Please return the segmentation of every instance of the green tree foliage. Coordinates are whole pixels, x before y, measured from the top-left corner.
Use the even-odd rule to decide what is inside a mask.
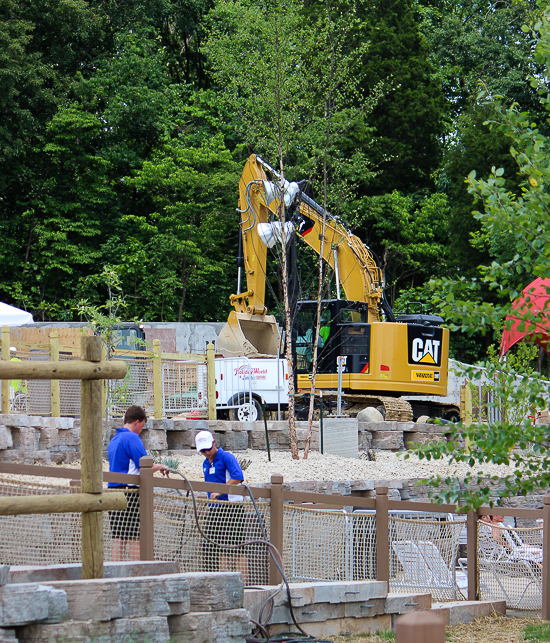
[[[395,190],[410,193],[432,185],[432,174],[440,162],[441,138],[444,131],[445,101],[439,84],[434,78],[434,68],[428,59],[428,46],[421,33],[412,0],[392,0],[384,3],[369,2],[361,4],[359,11],[361,22],[355,33],[354,45],[361,64],[360,77],[365,92],[369,92],[378,82],[384,82],[384,94],[377,103],[368,122],[375,128],[376,138],[372,146],[371,159],[380,174],[365,188],[366,194],[386,194]]]
[[[225,148],[220,136],[204,142],[200,147],[185,147],[178,139],[165,146],[132,178],[127,179],[128,187],[153,198],[154,210],[140,215],[127,215],[124,220],[138,224],[132,255],[126,254],[122,256],[125,279],[137,287],[132,293],[146,317],[183,321],[192,319],[217,320],[224,317],[229,293],[226,277],[232,270],[230,235],[237,218],[232,214],[240,167]]]
[[[432,275],[447,275],[449,253],[447,244],[448,234],[448,213],[449,209],[446,196],[442,194],[407,196],[395,191],[391,194],[361,200],[357,213],[357,220],[361,222],[366,220],[367,224],[361,223],[361,227],[366,229],[366,243],[377,253],[386,283],[388,299],[393,306],[399,290],[421,287]]]
[[[448,316],[465,333],[502,327],[502,321],[510,307],[488,301],[481,296],[485,286],[513,300],[518,296],[520,287],[527,285],[535,276],[550,277],[550,242],[548,140],[526,112],[521,112],[516,104],[507,108],[496,102],[490,127],[498,127],[511,141],[511,154],[518,167],[520,192],[508,190],[504,168],[494,168],[487,179],[478,179],[473,171],[468,178],[469,190],[482,208],[474,214],[488,238],[495,239],[506,238],[512,254],[504,253],[481,269],[481,279],[442,280],[436,286],[446,293],[442,305]],[[481,416],[469,427],[462,425],[453,428],[449,443],[418,449],[419,456],[429,458],[449,457],[451,463],[463,462],[471,465],[503,464],[514,466],[513,473],[505,475],[481,473],[467,476],[466,483],[472,482],[480,488],[468,488],[461,491],[456,476],[434,481],[434,485],[440,485],[439,498],[455,501],[462,492],[471,507],[500,498],[525,494],[535,489],[547,488],[550,482],[548,464],[550,430],[548,425],[534,425],[532,417],[535,411],[548,407],[548,384],[513,357],[501,364],[495,358],[488,363],[487,380],[493,384],[494,405],[502,408],[501,419],[494,423]],[[531,84],[539,93],[542,105],[550,108],[550,97],[545,82],[550,66],[550,11],[545,7],[542,18],[534,26],[533,35],[537,35],[536,61],[545,67],[545,73],[532,79]],[[536,322],[548,323],[548,303],[541,305],[528,300],[528,304],[520,311],[521,327],[528,332]]]

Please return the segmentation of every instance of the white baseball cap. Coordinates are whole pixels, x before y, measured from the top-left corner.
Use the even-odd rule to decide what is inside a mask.
[[[204,449],[209,449],[213,446],[214,442],[214,438],[212,434],[207,430],[203,430],[198,433],[195,437],[195,441],[197,452],[199,452]]]

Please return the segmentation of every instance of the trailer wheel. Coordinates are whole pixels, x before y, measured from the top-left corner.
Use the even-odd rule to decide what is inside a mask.
[[[256,398],[252,398],[251,403],[246,402],[235,408],[229,409],[229,417],[231,421],[250,422],[259,421],[263,419],[263,415],[261,406],[259,402]]]

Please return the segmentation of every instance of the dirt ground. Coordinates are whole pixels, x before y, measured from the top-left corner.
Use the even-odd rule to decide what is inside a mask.
[[[524,641],[523,632],[526,625],[540,622],[540,619],[527,618],[486,617],[468,624],[463,624],[446,628],[446,643],[520,643]],[[330,637],[326,639],[337,643],[387,643],[395,640],[392,635],[366,635]]]

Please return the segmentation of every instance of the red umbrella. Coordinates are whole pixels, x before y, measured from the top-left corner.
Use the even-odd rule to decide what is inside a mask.
[[[506,318],[505,329],[509,326],[511,319],[510,329],[504,331],[501,343],[500,357],[504,355],[512,346],[521,341],[526,337],[530,337],[533,342],[540,346],[548,353],[547,346],[550,341],[550,279],[538,278],[526,287],[518,298],[513,302],[511,311]]]

